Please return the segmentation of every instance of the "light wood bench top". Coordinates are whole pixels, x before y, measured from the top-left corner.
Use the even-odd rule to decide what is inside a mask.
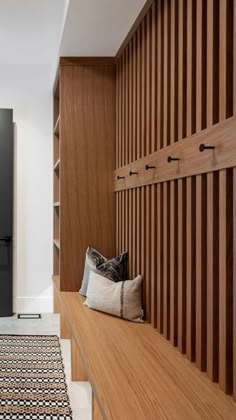
[[[220,420],[236,420],[236,406],[231,397],[225,395],[216,384],[211,383],[204,374],[200,372],[149,325],[136,324],[94,311],[83,305],[84,299],[78,293],[68,292],[60,292],[61,303],[77,346],[102,413],[104,419],[123,420],[193,420],[197,419]]]

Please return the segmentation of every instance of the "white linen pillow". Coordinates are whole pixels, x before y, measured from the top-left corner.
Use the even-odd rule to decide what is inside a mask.
[[[127,280],[116,283],[106,278],[95,272],[90,272],[90,274],[87,292],[87,298],[84,304],[90,308],[110,314],[122,318],[136,322],[142,322],[143,311],[142,308],[142,276],[140,275],[133,280]]]

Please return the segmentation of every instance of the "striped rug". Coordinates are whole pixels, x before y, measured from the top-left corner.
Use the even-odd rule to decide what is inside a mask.
[[[72,414],[68,394],[59,340],[57,336],[24,336],[0,335],[0,420],[68,420],[72,419]]]

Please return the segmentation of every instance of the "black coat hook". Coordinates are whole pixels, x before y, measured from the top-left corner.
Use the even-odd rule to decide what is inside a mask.
[[[119,176],[118,174],[117,179],[117,180],[124,179],[125,179],[125,176]]]
[[[215,149],[215,146],[208,146],[204,144],[201,144],[199,147],[199,151],[202,152],[208,149]]]
[[[149,166],[147,163],[145,166],[146,171],[147,170],[152,169],[156,169],[156,166]]]
[[[130,171],[129,174],[129,176],[136,175],[138,174],[138,172],[134,172]]]
[[[167,160],[168,162],[169,163],[173,161],[178,161],[181,159],[174,157],[168,156]]]

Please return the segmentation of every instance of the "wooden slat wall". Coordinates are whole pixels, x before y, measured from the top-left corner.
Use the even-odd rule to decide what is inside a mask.
[[[154,0],[150,8],[134,34],[117,60],[117,122],[116,169],[125,175],[125,180],[118,181],[120,187],[116,194],[117,234],[117,251],[129,250],[130,279],[141,273],[143,277],[143,297],[146,320],[203,371],[227,393],[234,393],[236,399],[236,360],[232,359],[236,349],[236,168],[226,168],[223,164],[213,172],[205,170],[197,175],[190,172],[188,178],[170,176],[181,166],[181,162],[171,162],[173,170],[168,178],[161,182],[161,171],[159,167],[149,169],[150,181],[142,183],[140,173],[132,175],[134,181],[131,186],[125,186],[130,172],[122,170],[128,165],[137,166],[137,173],[141,170],[139,158],[148,164],[156,154],[170,145],[180,142],[179,155],[193,135],[222,122],[236,114],[236,0]],[[213,150],[206,150],[202,155],[206,160],[205,165],[216,158]],[[217,152],[223,151],[227,136],[221,135],[221,143],[217,143]],[[236,151],[232,148],[232,157],[236,160]],[[217,142],[217,131],[212,140]]]

